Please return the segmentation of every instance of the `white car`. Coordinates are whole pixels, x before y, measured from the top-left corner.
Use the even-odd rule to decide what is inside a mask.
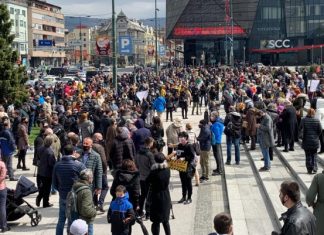
[[[109,66],[105,66],[107,67],[103,67],[101,71],[102,71],[102,73],[106,76],[110,76],[108,75],[112,72],[112,68]]]
[[[67,84],[65,83],[76,81],[76,83],[79,79],[75,76],[65,76],[61,78],[60,77],[59,82],[60,82],[64,84]]]
[[[34,86],[37,81],[39,81],[39,79],[35,78],[36,79],[31,80],[33,79],[28,79],[25,84],[27,86],[35,87]]]
[[[40,84],[43,84],[46,88],[51,87],[55,87],[56,83],[60,82],[60,78],[56,76],[52,75],[47,75],[49,76],[46,76],[40,79]]]
[[[86,80],[86,72],[84,71],[80,71],[80,73],[79,71],[77,75],[81,80],[81,81],[85,82]]]

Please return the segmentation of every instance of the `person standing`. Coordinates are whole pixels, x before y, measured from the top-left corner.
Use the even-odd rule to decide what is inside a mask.
[[[200,132],[198,137],[197,139],[199,142],[201,152],[200,153],[200,162],[202,173],[201,182],[204,182],[209,180],[209,153],[211,149],[211,132],[209,124],[204,121],[206,120],[201,120],[199,123]]]
[[[192,111],[192,115],[194,115],[194,112],[196,108],[196,115],[200,114],[198,113],[199,107],[199,90],[197,85],[196,85],[192,88],[191,93],[193,104]]]
[[[94,234],[93,229],[93,223],[96,216],[96,211],[92,198],[92,193],[91,186],[93,179],[93,175],[91,170],[89,169],[85,169],[80,172],[80,179],[75,182],[72,187],[72,188],[75,192],[78,191],[76,205],[77,203],[77,214],[78,214],[76,219],[81,219],[85,221],[88,225],[88,233],[89,235],[93,235]],[[84,187],[84,190],[79,188]]]
[[[256,115],[257,119],[261,120],[260,121],[260,124],[256,124],[257,130],[257,136],[262,154],[263,155],[264,165],[259,171],[269,171],[271,167],[270,161],[269,148],[274,146],[273,126],[273,122],[269,114],[262,110],[259,110]]]
[[[103,146],[102,145],[103,141],[103,137],[101,133],[95,133],[93,137],[93,144],[92,146],[93,150],[99,154],[101,159],[103,173],[102,176],[102,189],[98,200],[98,195],[94,195],[94,201],[96,205],[97,203],[97,210],[99,210],[101,212],[105,212],[103,208],[104,201],[109,189],[108,185],[107,170],[107,160],[105,150]]]
[[[324,234],[324,223],[323,225],[324,217],[324,170],[323,172],[316,175],[315,175],[309,188],[306,194],[306,201],[309,207],[310,206],[314,208],[313,213],[316,218],[316,235],[320,235]]]
[[[8,174],[10,181],[17,181],[17,180],[14,176],[12,164],[12,160],[13,154],[16,149],[16,146],[13,134],[10,129],[10,122],[11,121],[7,120],[3,122],[4,129],[0,134],[0,135],[1,155],[2,159],[5,164],[8,171]]]
[[[319,140],[322,130],[321,124],[319,120],[315,117],[315,110],[311,108],[308,111],[307,116],[301,120],[300,129],[300,133],[302,136],[302,148],[304,149],[306,157],[306,164],[307,172],[310,174],[317,173],[317,151],[319,147]]]
[[[102,161],[98,153],[93,150],[92,148],[93,142],[91,138],[88,137],[83,140],[83,148],[81,152],[80,151],[80,156],[77,160],[83,163],[86,167],[86,168],[91,170],[93,174],[93,184],[91,185],[93,193],[98,196],[101,192],[102,186],[102,177],[103,173],[102,166]]]
[[[181,179],[182,193],[182,198],[177,202],[180,203],[188,204],[192,203],[192,178],[194,175],[195,168],[194,164],[195,152],[193,145],[189,144],[188,140],[189,136],[186,132],[180,132],[178,136],[179,140],[179,143],[176,152],[172,155],[176,155],[177,159],[188,162],[187,163],[187,170],[184,172],[179,171],[180,181]]]
[[[294,138],[295,128],[297,125],[297,119],[296,110],[290,101],[286,101],[284,102],[285,108],[281,115],[283,127],[282,132],[284,148],[284,152],[294,151]],[[288,146],[289,144],[289,148],[288,150]]]
[[[237,112],[230,111],[232,112],[228,113],[226,117],[224,122],[225,128],[224,132],[226,136],[227,154],[226,166],[231,164],[231,150],[232,144],[234,144],[235,152],[235,159],[236,165],[240,165],[240,152],[239,148],[240,142],[242,123],[242,120],[241,115]]]
[[[151,167],[151,171],[148,180],[150,187],[150,196],[149,200],[151,201],[150,210],[150,219],[152,223],[151,230],[153,235],[159,235],[160,229],[160,223],[162,223],[166,235],[171,235],[171,231],[169,222],[171,206],[171,199],[169,190],[170,176],[170,170],[166,161],[165,160],[165,156],[161,152],[156,154],[154,158],[155,162]]]
[[[140,179],[141,193],[139,205],[139,214],[140,216],[144,216],[144,204],[148,194],[149,188],[148,178],[152,166],[155,162],[154,160],[154,156],[150,149],[152,148],[154,143],[154,139],[152,137],[148,137],[145,141],[145,145],[141,148],[136,156],[135,161],[140,173]],[[149,218],[149,211],[146,211],[146,218]]]
[[[167,129],[166,130],[167,142],[168,150],[168,154],[171,154],[174,149],[178,144],[178,135],[182,130],[182,122],[179,118],[175,118],[173,123],[169,125]]]
[[[158,117],[161,118],[166,106],[166,101],[164,97],[160,95],[154,100],[153,105],[154,110],[156,110],[157,114]]]
[[[30,169],[26,167],[26,156],[27,150],[29,146],[28,139],[28,118],[26,117],[22,117],[21,122],[18,127],[18,142],[17,147],[19,152],[18,155],[18,160],[17,169],[22,169],[23,171],[27,171]],[[21,165],[22,163],[22,167]]]
[[[7,195],[6,181],[5,183],[7,171],[6,166],[4,162],[0,160],[0,232],[4,233],[5,232],[10,230],[10,228],[7,224],[6,203]]]
[[[54,140],[53,136],[51,135],[50,135],[45,137],[44,142],[44,146],[39,148],[37,152],[37,159],[38,165],[37,163],[38,168],[37,175],[37,184],[39,189],[39,193],[37,197],[36,198],[36,204],[39,208],[40,202],[43,198],[43,208],[50,207],[54,205],[49,203],[49,197],[51,189],[53,169],[56,162],[55,156],[51,146]]]
[[[74,156],[75,152],[72,145],[66,145],[63,150],[65,155],[61,159],[60,161],[55,164],[53,171],[53,187],[59,191],[59,215],[58,222],[56,228],[56,235],[63,235],[64,225],[65,227],[66,215],[65,211],[66,209],[66,201],[67,195],[71,190],[74,183],[79,177],[82,170],[86,169],[85,165],[80,162],[75,160]]]
[[[179,99],[179,107],[181,108],[182,112],[182,118],[184,119],[188,119],[187,115],[188,111],[188,108],[190,100],[188,95],[187,95],[185,91],[181,91]]]
[[[213,153],[216,163],[216,169],[214,169],[212,174],[213,176],[222,174],[224,170],[223,160],[222,147],[221,147],[223,131],[224,131],[224,124],[223,120],[219,117],[219,112],[217,111],[212,111],[210,120],[212,124],[211,129],[212,139],[211,143],[212,145]]]
[[[288,208],[286,212],[282,214],[280,220],[284,220],[284,224],[282,228],[280,233],[274,231],[271,235],[316,235],[316,220],[314,216],[307,208],[303,206],[300,200],[300,191],[298,183],[291,181],[285,181],[281,184],[279,197],[281,202],[284,206]]]

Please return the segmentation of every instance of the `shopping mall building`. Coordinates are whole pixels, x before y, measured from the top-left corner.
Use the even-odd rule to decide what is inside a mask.
[[[226,57],[225,48],[225,38],[233,35],[234,61],[240,61],[261,62],[265,64],[278,65],[303,65],[313,63],[320,63],[323,54],[324,40],[324,0],[166,0],[167,16],[166,23],[167,25],[167,39],[182,39],[184,42],[184,49],[185,63],[190,65],[193,61],[193,57],[197,64],[204,60],[206,64],[219,63],[224,63]],[[230,12],[232,12],[233,20],[233,25],[230,19]]]

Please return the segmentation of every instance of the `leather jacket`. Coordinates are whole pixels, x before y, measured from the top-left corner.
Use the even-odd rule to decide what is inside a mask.
[[[305,207],[304,207],[300,201],[295,204],[296,205],[291,208],[286,211],[288,212],[283,213],[280,219],[284,221],[284,224],[281,230],[281,235],[316,235],[316,229],[315,218],[313,214]]]

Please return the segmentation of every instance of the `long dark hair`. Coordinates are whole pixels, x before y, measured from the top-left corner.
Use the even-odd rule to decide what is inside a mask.
[[[123,160],[121,169],[134,172],[134,171],[138,171],[138,170],[134,162],[135,161],[133,161],[129,159],[124,159],[126,160]]]
[[[158,128],[163,128],[163,125],[161,121],[160,117],[156,116],[154,117],[153,118],[153,123],[152,127],[155,128],[160,129]]]

